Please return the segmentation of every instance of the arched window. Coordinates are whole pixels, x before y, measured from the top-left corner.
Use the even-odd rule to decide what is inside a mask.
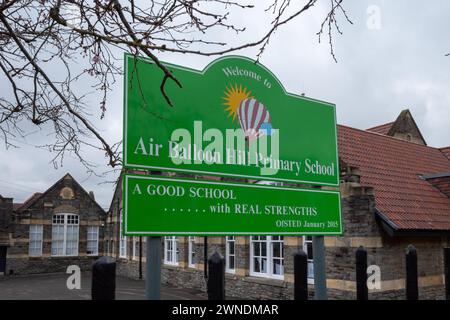
[[[75,214],[66,214],[62,213],[53,215],[52,224],[52,256],[78,256],[79,231],[79,216]]]

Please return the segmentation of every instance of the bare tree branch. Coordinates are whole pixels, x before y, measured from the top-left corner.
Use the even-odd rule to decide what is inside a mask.
[[[259,60],[275,32],[315,6],[320,0],[293,1],[289,0],[273,0],[264,11],[272,17],[261,38],[235,45],[211,37],[219,33],[235,37],[246,31],[246,26],[239,26],[230,22],[233,15],[250,14],[258,0],[235,1],[231,0],[163,0],[157,1],[109,0],[0,0],[0,80],[2,84],[2,95],[0,99],[0,136],[8,146],[16,146],[12,143],[27,133],[23,123],[29,123],[39,129],[51,129],[55,141],[41,146],[56,154],[53,159],[54,166],[61,165],[66,153],[73,155],[92,173],[95,166],[86,159],[82,150],[86,147],[104,151],[110,167],[121,166],[120,143],[109,144],[101,132],[88,120],[95,112],[87,97],[95,96],[99,106],[100,120],[104,117],[110,105],[108,97],[118,78],[122,76],[123,52],[146,56],[164,73],[159,88],[168,105],[173,106],[166,89],[167,82],[174,82],[179,88],[183,85],[160,60],[160,53],[185,54],[216,56],[254,47],[258,48],[257,60]],[[342,33],[337,23],[337,15],[342,14],[347,22],[351,22],[342,6],[342,0],[331,0],[318,35],[319,39],[327,29],[332,58],[336,60],[332,40],[332,30]],[[149,112],[153,112],[150,101]],[[86,90],[88,84],[92,91]]]

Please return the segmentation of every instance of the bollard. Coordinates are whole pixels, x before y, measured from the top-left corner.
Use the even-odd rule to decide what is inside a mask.
[[[225,300],[225,261],[217,251],[208,259],[208,277],[207,286],[208,300]]]
[[[115,285],[116,267],[116,263],[113,259],[106,257],[101,257],[93,263],[92,270],[92,279],[91,294],[92,300],[115,300]]]
[[[412,245],[408,245],[406,253],[406,300],[418,300],[418,280],[417,259],[417,253],[416,248]]]
[[[307,254],[301,249],[296,253],[294,255],[294,300],[308,300],[308,285],[307,281],[308,277],[308,269]]]
[[[357,300],[368,300],[367,274],[367,250],[363,246],[359,246],[356,252],[356,282],[357,296]]]
[[[445,287],[445,298],[446,300],[450,300],[450,248],[444,248],[444,267]]]

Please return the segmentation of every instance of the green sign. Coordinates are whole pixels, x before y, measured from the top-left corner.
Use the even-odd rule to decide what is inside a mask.
[[[123,180],[123,212],[124,234],[129,236],[138,235],[243,235],[262,234],[287,235],[342,234],[342,228],[339,191],[332,191],[279,187],[255,184],[243,184],[170,178],[166,177],[144,176],[125,174]]]
[[[160,89],[165,74],[155,65],[146,59],[125,55],[124,166],[128,168],[140,168],[232,177],[337,186],[339,173],[336,140],[335,106],[330,103],[288,93],[274,75],[263,66],[247,58],[231,56],[217,59],[201,71],[165,63],[182,85],[182,89],[169,79],[164,87],[173,104],[173,108],[168,105]]]

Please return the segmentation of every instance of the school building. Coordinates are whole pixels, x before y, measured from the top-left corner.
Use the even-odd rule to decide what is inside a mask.
[[[369,299],[405,299],[405,249],[411,243],[418,251],[419,299],[444,299],[444,282],[443,247],[450,247],[450,147],[438,148],[428,146],[409,110],[403,110],[395,121],[364,130],[338,125],[338,147],[340,167],[340,185],[344,232],[342,236],[325,236],[328,297],[332,299],[356,299],[355,264],[355,250],[362,245],[368,250],[368,265],[379,265],[381,272],[381,289],[369,290]],[[301,247],[307,252],[310,293],[314,293],[312,237],[254,236],[229,236],[225,237],[207,237],[208,256],[217,251],[226,259],[226,292],[228,296],[252,299],[293,299],[293,255]],[[171,237],[162,238],[163,261],[162,282],[176,286],[205,289],[204,266],[204,237]],[[145,237],[126,237],[121,235],[122,196],[121,183],[118,183],[107,216],[105,231],[105,254],[116,258],[118,263],[118,273],[133,278],[145,277]],[[209,179],[219,179],[212,177],[202,177]]]
[[[92,192],[85,191],[82,187],[70,174],[66,174],[52,186],[43,192],[34,193],[23,203],[14,203],[13,199],[5,197],[0,195],[0,275],[12,276],[22,274],[66,272],[68,265],[77,265],[83,270],[90,270],[93,261],[104,253],[103,242],[106,213],[95,200]]]
[[[438,148],[428,146],[410,112],[404,109],[395,121],[365,130],[338,125],[338,147],[340,167],[340,185],[344,232],[342,236],[326,236],[325,241],[328,296],[332,299],[356,299],[355,266],[355,250],[362,245],[368,250],[368,264],[380,266],[381,274],[381,288],[369,291],[369,299],[405,299],[405,249],[410,243],[418,249],[419,299],[444,299],[444,280],[443,247],[450,247],[450,147]],[[0,195],[0,275],[12,275],[30,273],[65,272],[68,265],[77,264],[84,270],[89,270],[93,261],[104,254],[116,258],[118,274],[138,279],[145,276],[145,237],[126,237],[121,235],[122,196],[121,183],[115,188],[110,207],[107,213],[96,203],[93,193],[87,192],[69,173],[45,191],[34,194],[23,203],[16,203],[5,194]],[[308,255],[308,270],[311,296],[314,289],[312,237],[256,236],[229,236],[225,237],[207,237],[208,257],[217,250],[226,260],[226,292],[228,296],[252,299],[293,299],[293,255],[301,247]],[[163,237],[161,244],[163,255],[162,282],[180,287],[205,289],[204,266],[204,237]],[[204,176],[199,178],[216,180],[221,178]]]

